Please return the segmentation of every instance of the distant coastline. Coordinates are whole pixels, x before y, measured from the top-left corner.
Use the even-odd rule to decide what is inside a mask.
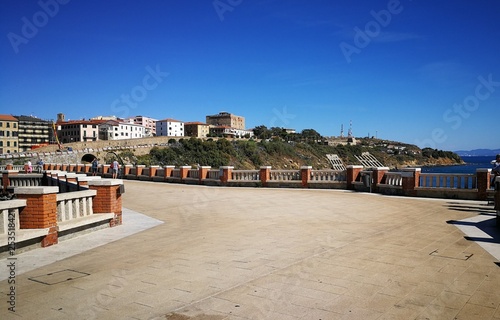
[[[464,164],[448,165],[426,166],[422,166],[422,173],[445,173],[470,174],[475,173],[478,168],[492,168],[491,161],[495,159],[494,155],[490,156],[461,156],[461,157],[465,163]]]

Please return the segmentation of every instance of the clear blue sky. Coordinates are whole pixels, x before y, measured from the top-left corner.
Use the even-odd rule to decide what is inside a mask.
[[[46,119],[55,119],[57,113],[62,112],[70,119],[88,118],[99,115],[133,116],[142,115],[160,119],[173,118],[185,121],[204,121],[206,115],[225,111],[246,117],[247,128],[262,125],[301,129],[313,128],[325,136],[339,136],[342,123],[346,133],[351,119],[355,136],[377,135],[377,137],[448,150],[484,148],[499,148],[498,129],[500,98],[500,2],[496,0],[472,1],[393,0],[389,1],[357,0],[192,0],[106,1],[70,0],[5,0],[0,2],[0,64],[0,113],[33,115]]]

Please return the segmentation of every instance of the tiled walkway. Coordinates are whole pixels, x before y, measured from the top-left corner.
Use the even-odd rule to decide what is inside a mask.
[[[403,198],[329,190],[225,188],[125,181],[124,207],[146,215],[144,231],[112,241],[108,233],[142,223],[140,219],[133,222],[125,216],[124,226],[95,232],[93,236],[102,244],[85,250],[83,238],[68,240],[53,247],[64,253],[70,241],[82,240],[81,253],[54,260],[21,274],[21,266],[16,279],[16,314],[8,313],[6,299],[1,304],[0,319],[258,319],[500,319],[500,268],[495,264],[499,258],[499,238],[493,225],[492,207],[480,202]],[[56,254],[47,248],[35,250],[40,259],[53,259]],[[18,256],[19,265],[32,263],[29,252]],[[5,279],[0,285],[2,295],[8,294],[8,285]]]

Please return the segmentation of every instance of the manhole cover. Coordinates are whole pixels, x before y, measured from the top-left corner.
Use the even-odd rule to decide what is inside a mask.
[[[91,274],[68,269],[63,270],[35,277],[29,278],[30,280],[44,284],[49,285],[57,284],[63,282],[83,277],[90,275]]]

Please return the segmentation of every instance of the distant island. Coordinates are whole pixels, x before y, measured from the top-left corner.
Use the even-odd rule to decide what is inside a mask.
[[[469,151],[463,150],[456,151],[454,152],[460,156],[490,156],[494,157],[495,155],[500,154],[500,149],[475,149],[473,150],[467,150]]]

